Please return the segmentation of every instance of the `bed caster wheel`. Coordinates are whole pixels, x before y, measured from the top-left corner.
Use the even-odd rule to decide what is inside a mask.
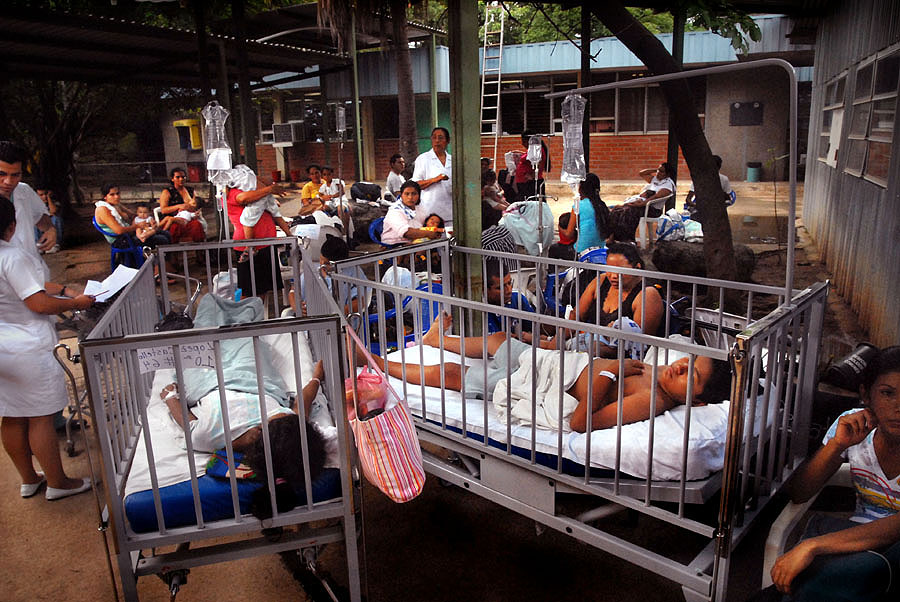
[[[170,596],[170,602],[174,602],[182,586],[186,585],[187,581],[187,576],[190,570],[184,569],[159,574],[159,577],[165,582],[168,587]]]
[[[446,480],[441,478],[438,478],[438,482],[442,487],[449,488],[454,486],[454,484],[449,481]]]

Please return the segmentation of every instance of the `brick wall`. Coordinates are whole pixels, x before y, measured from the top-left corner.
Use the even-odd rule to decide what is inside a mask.
[[[277,170],[276,155],[276,148],[270,145],[257,145],[256,149],[257,157],[258,174],[264,181],[269,182],[273,171]],[[282,180],[286,176],[282,173]]]
[[[385,179],[390,170],[390,157],[399,152],[399,139],[395,138],[389,139],[381,139],[375,140],[375,170],[374,179],[379,180]]]
[[[285,149],[285,160],[286,168],[290,171],[300,170],[301,180],[306,180],[306,169],[309,164],[315,164],[322,165],[326,164],[325,153],[325,143],[319,143],[301,142]],[[340,167],[345,180],[355,180],[356,146],[354,141],[344,142]],[[331,142],[330,149],[330,159],[326,162],[337,171],[339,167],[340,144]]]
[[[596,173],[601,180],[632,180],[639,179],[638,171],[643,168],[656,166],[666,158],[668,140],[666,134],[629,135],[615,136],[597,134],[590,137],[590,160],[588,164],[588,171]],[[550,151],[551,168],[549,178],[558,179],[562,165],[563,151],[563,140],[561,135],[543,138]],[[499,138],[498,143],[496,172],[504,168],[503,155],[510,150],[524,151],[520,136],[504,136]],[[485,136],[482,140],[482,156],[488,156],[493,151],[493,139]],[[684,159],[679,151],[679,178],[689,177],[689,172]]]
[[[594,134],[591,138],[590,160],[588,170],[597,174],[601,180],[639,180],[638,172],[645,167],[655,167],[667,157],[667,134],[614,135]],[[305,179],[306,166],[311,163],[321,164],[325,162],[325,143],[306,143],[285,148],[287,169],[301,171],[301,179]],[[375,140],[375,180],[383,180],[390,169],[389,157],[397,152],[399,141],[393,138]],[[550,179],[559,179],[563,155],[563,136],[543,137],[549,148],[552,168],[548,175]],[[257,145],[259,174],[268,180],[272,170],[276,169],[275,148],[270,145]],[[520,136],[501,136],[498,141],[497,164],[494,171],[504,168],[503,156],[506,152],[514,150],[524,151]],[[346,179],[354,180],[356,144],[352,142],[344,143],[343,156],[343,171]],[[492,151],[493,138],[483,137],[481,155],[488,156]],[[689,178],[689,171],[679,151],[679,179]],[[337,170],[339,145],[331,144],[331,165]],[[282,174],[283,179],[289,179],[289,174]]]

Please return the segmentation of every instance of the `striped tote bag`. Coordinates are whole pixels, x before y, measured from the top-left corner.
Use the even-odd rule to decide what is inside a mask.
[[[357,419],[355,396],[348,390],[348,417],[355,439],[360,463],[367,480],[395,502],[400,503],[410,501],[420,494],[424,486],[425,478],[420,445],[408,406],[389,384],[387,378],[377,366],[351,327],[346,329],[367,357],[369,366],[382,378],[395,402],[388,401],[385,411],[367,420]]]

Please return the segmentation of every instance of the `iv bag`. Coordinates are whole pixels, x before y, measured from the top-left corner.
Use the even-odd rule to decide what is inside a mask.
[[[533,135],[529,137],[527,155],[527,160],[533,164],[539,164],[542,158],[542,148],[541,137],[538,135]]]
[[[573,184],[586,178],[586,168],[582,134],[584,113],[586,102],[585,98],[579,95],[570,94],[562,101],[563,148],[564,152],[561,173],[561,180]]]
[[[335,112],[336,128],[337,132],[342,132],[347,129],[346,122],[346,110],[344,106],[338,106],[335,108]]]
[[[211,171],[220,170],[226,170],[231,168],[231,150],[227,142],[224,126],[229,114],[229,112],[216,101],[210,101],[201,112],[205,120],[204,133],[205,148],[207,155],[207,169]]]

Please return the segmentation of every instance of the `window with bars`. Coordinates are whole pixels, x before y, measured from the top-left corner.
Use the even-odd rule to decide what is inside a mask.
[[[520,133],[525,130],[529,130],[540,133],[550,132],[551,124],[552,102],[543,96],[552,89],[551,78],[543,77],[501,82],[500,131],[505,135],[511,135]]]
[[[259,129],[259,135],[258,140],[262,143],[270,143],[274,141],[274,135],[273,128],[275,109],[275,99],[262,97],[257,99],[256,111]]]
[[[848,138],[848,150],[845,172],[862,177],[882,186],[887,186],[892,149],[892,140],[895,124],[900,76],[900,45],[896,45],[863,62],[857,67]],[[833,117],[830,126],[834,129]]]

